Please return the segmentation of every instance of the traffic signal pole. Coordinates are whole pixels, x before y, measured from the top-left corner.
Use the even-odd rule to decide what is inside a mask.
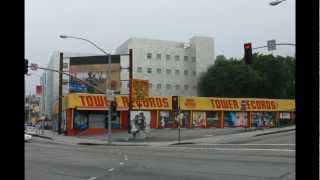
[[[59,72],[59,99],[58,116],[58,134],[61,134],[61,130],[62,116],[62,79],[63,63],[63,54],[61,51],[60,55]]]

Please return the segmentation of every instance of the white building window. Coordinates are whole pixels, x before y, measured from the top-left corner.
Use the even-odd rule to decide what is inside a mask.
[[[152,53],[147,53],[147,59],[152,59]]]
[[[166,69],[166,73],[169,74],[171,74],[171,69]]]
[[[192,71],[192,75],[195,76],[196,76],[196,71]]]
[[[196,62],[196,57],[192,57],[192,62]]]
[[[187,90],[188,90],[189,86],[188,85],[184,85],[184,89]]]
[[[166,84],[166,89],[169,90],[171,89],[171,84]]]
[[[184,56],[184,61],[188,61],[189,56],[188,58],[188,56]]]
[[[152,73],[152,68],[147,68],[147,73]]]
[[[157,56],[156,56],[158,60],[161,60],[161,54],[157,54]]]
[[[180,85],[177,85],[175,86],[176,90],[180,90]]]
[[[181,74],[180,73],[180,70],[177,70],[176,68],[175,73],[177,75]]]
[[[161,68],[157,68],[157,73],[160,74],[161,74]]]
[[[184,70],[184,75],[188,75],[188,70]]]
[[[161,84],[157,84],[157,89],[161,89]]]
[[[166,55],[166,60],[170,60],[170,58],[171,58],[169,54]]]
[[[178,61],[179,61],[180,58],[179,55],[175,55],[175,60]]]
[[[149,83],[149,88],[152,89],[153,84],[151,83]]]
[[[138,73],[142,73],[142,67],[138,67],[137,70]]]
[[[198,88],[195,86],[193,86],[193,90],[196,90]]]

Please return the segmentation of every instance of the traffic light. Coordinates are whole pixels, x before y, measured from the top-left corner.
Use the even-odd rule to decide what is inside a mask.
[[[252,44],[250,43],[245,43],[244,46],[245,55],[244,56],[245,64],[251,64],[252,62]]]
[[[172,103],[173,111],[178,111],[179,107],[179,101],[177,100],[179,100],[178,96],[172,96]]]
[[[111,108],[111,112],[116,112],[117,108],[117,106],[116,101],[111,101],[110,108]]]
[[[24,74],[28,74],[28,68],[29,64],[28,66],[29,62],[26,58],[25,60],[24,70]]]

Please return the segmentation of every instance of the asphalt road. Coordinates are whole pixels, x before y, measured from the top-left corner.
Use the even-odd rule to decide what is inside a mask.
[[[65,179],[76,180],[85,179],[89,180],[116,179],[136,179],[140,180],[167,179],[199,179],[236,180],[287,179],[294,179],[295,160],[294,131],[292,132],[261,136],[249,139],[247,142],[235,144],[217,144],[183,145],[164,147],[102,146],[89,146],[54,144],[47,140],[35,138],[33,142],[25,144],[25,176],[27,180],[54,179],[61,180]]]

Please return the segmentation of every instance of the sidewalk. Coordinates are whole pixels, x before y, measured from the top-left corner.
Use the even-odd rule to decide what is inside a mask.
[[[97,136],[69,136],[59,135],[55,132],[44,130],[42,135],[38,136],[50,139],[55,142],[60,143],[72,144],[93,145],[105,145],[140,146],[166,146],[174,144],[178,142],[178,129],[152,129],[146,138],[146,139],[129,140],[130,135],[126,131],[113,133],[112,136],[112,144],[108,144],[108,134],[105,134]],[[229,143],[235,141],[240,141],[248,139],[249,137],[258,136],[286,131],[290,131],[295,130],[295,126],[288,126],[290,127],[276,128],[265,129],[259,130],[255,130],[255,128],[248,129],[240,128],[213,128],[203,129],[199,128],[189,129],[181,129],[181,143]]]

